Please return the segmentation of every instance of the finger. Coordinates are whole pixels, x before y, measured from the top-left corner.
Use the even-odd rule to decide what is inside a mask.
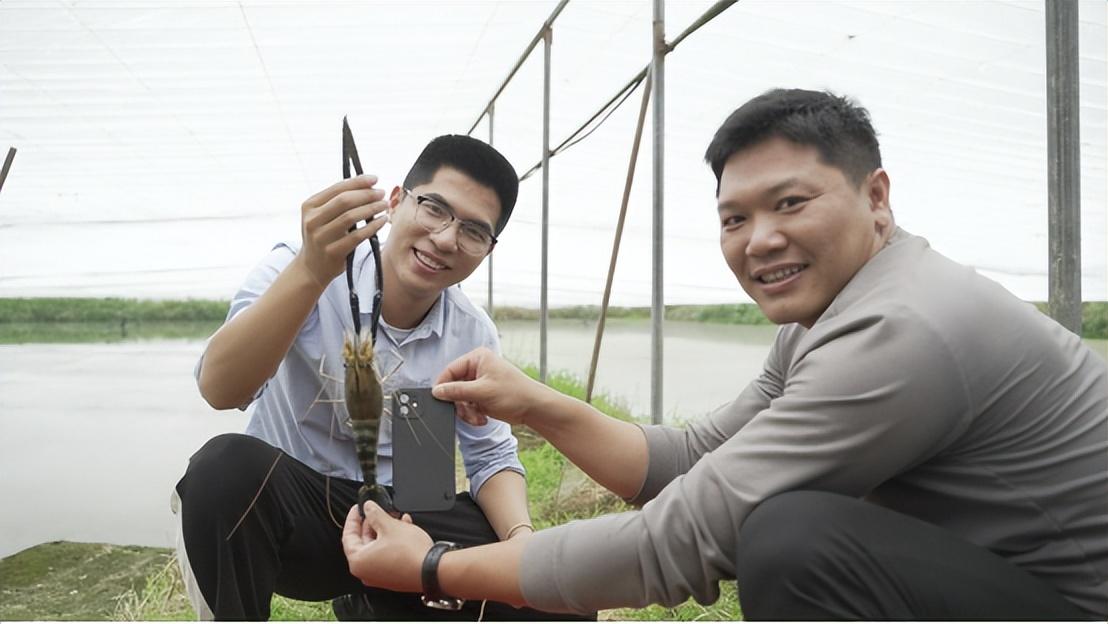
[[[388,202],[384,200],[384,193],[378,189],[358,189],[344,192],[332,199],[322,206],[312,211],[310,217],[310,224],[317,230],[329,232],[336,230],[334,237],[343,232],[347,231],[361,221],[388,208]]]
[[[363,505],[363,516],[368,522],[371,516],[371,515],[382,509],[373,501],[367,500]]]
[[[442,400],[480,405],[496,397],[498,391],[502,391],[503,387],[499,384],[488,379],[480,378],[473,381],[458,381],[437,385],[432,388],[433,396]]]
[[[495,385],[490,383],[486,380],[480,379],[474,381],[463,381],[446,383],[437,385],[432,388],[432,395],[440,400],[454,402],[456,406],[456,410],[460,416],[466,417],[467,423],[475,411],[475,407],[484,403],[494,397],[496,390]]]
[[[306,211],[302,218],[302,227],[305,238],[310,237],[317,246],[323,246],[341,238],[360,221],[387,208],[387,204],[372,194],[377,191],[355,192],[351,191],[333,200],[324,207],[316,208]]]
[[[464,399],[467,392],[466,386],[475,382],[465,381],[454,381],[456,382],[438,383],[432,387],[432,394],[436,399],[458,403]]]
[[[351,232],[344,233],[340,238],[327,246],[327,252],[339,256],[344,256],[348,254],[361,243],[375,235],[389,222],[388,215],[386,214],[370,220],[368,224]]]
[[[379,536],[368,522],[362,522],[361,535],[364,544],[368,544],[373,542]]]
[[[344,523],[341,540],[344,551],[348,557],[362,547],[365,542],[362,532],[362,521],[356,504],[350,510]]]
[[[360,242],[365,240],[375,235],[386,225],[392,221],[388,212],[375,213],[372,219],[367,220],[367,224],[350,233],[360,238]]]
[[[380,507],[372,501],[365,501],[363,508],[364,519],[362,523],[361,532],[363,540],[368,543],[376,539],[380,534],[380,515],[386,515]]]
[[[456,412],[459,418],[473,426],[482,426],[486,425],[488,420],[486,415],[474,404],[469,402],[460,402],[456,404]]]
[[[384,535],[392,527],[392,523],[396,521],[391,515],[375,503],[371,501],[367,501],[365,505],[365,526],[372,531],[374,538]]]
[[[305,210],[321,206],[337,195],[348,190],[370,188],[374,186],[378,181],[377,176],[370,174],[365,174],[340,181],[321,191],[313,195],[302,203],[302,208]]]
[[[363,228],[372,226],[379,230],[387,221],[387,202],[377,201],[350,209],[345,213],[341,214],[333,220],[317,228],[316,232],[320,240],[337,242],[352,234],[356,233]],[[364,226],[358,227],[359,222],[368,222]]]

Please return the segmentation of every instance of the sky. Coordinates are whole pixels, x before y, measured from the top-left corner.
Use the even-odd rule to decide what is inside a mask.
[[[481,113],[557,1],[313,2],[182,0],[22,1],[0,1],[0,154],[18,149],[0,196],[0,296],[117,296],[143,298],[229,298],[253,265],[278,241],[299,239],[300,204],[341,177],[341,120],[348,115],[364,166],[388,189],[399,184],[416,154],[437,134],[468,132],[489,141],[491,124]],[[666,304],[747,302],[719,255],[713,176],[701,156],[718,123],[746,99],[778,86],[826,89],[852,97],[869,109],[880,138],[896,221],[949,257],[971,266],[1028,301],[1047,299],[1047,147],[1044,2],[785,2],[746,0],[733,5],[667,55],[664,81],[664,295]],[[549,297],[551,305],[600,304],[641,95],[638,89],[587,138],[550,161]],[[551,146],[560,144],[650,61],[651,1],[572,0],[554,22],[551,52]],[[1082,262],[1084,300],[1108,300],[1106,192],[1106,2],[1082,0],[1079,5]],[[523,181],[518,206],[492,257],[495,305],[539,306],[541,174]],[[495,105],[491,140],[522,173],[539,161],[542,147],[543,47],[537,46]],[[652,130],[643,136],[612,297],[613,305],[650,305]],[[671,41],[712,4],[709,0],[669,1],[665,33]],[[485,304],[489,271],[484,263],[462,286],[477,303]]]

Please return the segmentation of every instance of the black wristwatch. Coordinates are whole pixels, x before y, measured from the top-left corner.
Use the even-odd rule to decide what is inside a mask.
[[[439,541],[434,543],[424,558],[421,568],[421,578],[423,589],[421,600],[424,606],[437,609],[455,611],[460,610],[466,600],[446,596],[442,593],[438,580],[438,568],[441,557],[446,552],[459,549],[460,545],[447,541]]]

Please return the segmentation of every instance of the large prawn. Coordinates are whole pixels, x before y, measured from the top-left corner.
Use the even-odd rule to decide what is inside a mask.
[[[374,360],[374,339],[365,329],[358,334],[349,333],[344,342],[342,356],[345,367],[344,390],[344,401],[350,420],[357,457],[363,473],[363,484],[359,490],[359,508],[364,513],[364,503],[370,499],[387,511],[392,511],[393,505],[388,491],[376,482],[377,453],[380,424],[384,410],[384,397],[381,378]]]

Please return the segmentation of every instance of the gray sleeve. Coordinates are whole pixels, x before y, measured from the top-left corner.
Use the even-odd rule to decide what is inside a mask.
[[[736,399],[721,406],[699,421],[690,423],[684,428],[661,426],[642,426],[648,445],[648,466],[646,478],[639,492],[626,502],[640,507],[653,498],[676,477],[685,473],[705,454],[715,449],[733,436],[757,414],[768,407],[771,400],[782,395],[784,384],[784,356],[793,350],[802,332],[796,325],[780,330],[765,362],[762,373],[745,388]]]
[[[734,578],[734,558],[743,520],[758,503],[785,490],[814,489],[861,497],[883,481],[938,451],[965,428],[970,409],[962,373],[940,334],[914,320],[871,316],[834,323],[806,336],[790,365],[783,393],[713,451],[706,453],[682,475],[675,477],[642,510],[578,522],[537,533],[527,544],[521,565],[521,590],[528,603],[540,609],[582,612],[619,606],[676,605],[691,596],[704,605],[718,599],[718,581]]]

